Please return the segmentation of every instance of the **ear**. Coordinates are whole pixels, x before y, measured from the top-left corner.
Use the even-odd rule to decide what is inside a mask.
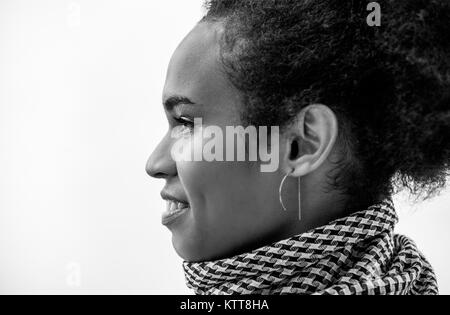
[[[314,171],[324,163],[330,154],[336,142],[338,134],[338,124],[336,116],[330,108],[324,105],[319,104],[315,104],[302,109],[294,123],[289,128],[286,133],[288,142],[285,159],[285,164],[292,172],[292,176],[297,177],[306,175]]]

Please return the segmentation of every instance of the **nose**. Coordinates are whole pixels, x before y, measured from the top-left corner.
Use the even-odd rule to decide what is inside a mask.
[[[156,178],[160,178],[165,179],[169,177],[176,176],[177,172],[176,165],[174,161],[171,156],[170,151],[171,146],[170,145],[171,141],[169,139],[167,135],[166,135],[156,148],[149,158],[146,165],[146,171],[149,176]]]

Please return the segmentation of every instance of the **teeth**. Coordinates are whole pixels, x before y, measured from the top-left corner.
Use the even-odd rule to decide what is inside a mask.
[[[179,211],[184,209],[188,207],[188,204],[180,202],[177,202],[169,201],[169,212],[171,213]]]

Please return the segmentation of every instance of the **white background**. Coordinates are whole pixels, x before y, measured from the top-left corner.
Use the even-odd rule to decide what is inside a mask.
[[[202,16],[202,0],[168,0],[160,1],[138,0],[38,0],[0,0],[0,293],[119,293],[176,294],[190,293],[185,286],[180,260],[172,249],[169,232],[160,225],[160,214],[165,206],[158,196],[164,182],[148,178],[145,172],[145,161],[167,128],[161,105],[161,93],[169,58],[179,42]],[[401,218],[398,231],[412,237],[435,267],[442,293],[450,293],[450,249],[448,245],[450,238],[450,189],[439,197],[413,207],[403,197],[395,198]]]

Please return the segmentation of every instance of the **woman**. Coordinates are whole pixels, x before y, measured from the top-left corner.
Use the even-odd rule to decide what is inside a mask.
[[[371,26],[368,22],[368,1],[316,0],[209,0],[207,4],[207,14],[181,43],[170,62],[163,94],[163,101],[170,129],[148,161],[147,172],[152,176],[167,181],[161,196],[169,203],[162,222],[172,231],[174,248],[185,261],[184,268],[188,286],[199,294],[438,294],[438,289],[432,268],[410,239],[392,234],[397,219],[390,196],[404,186],[425,199],[444,187],[449,167],[450,129],[450,6],[447,0],[380,0],[381,26]],[[192,156],[194,151],[204,144],[204,128],[226,131],[229,126],[280,127],[279,141],[272,141],[267,145],[278,154],[279,166],[275,172],[261,172],[261,157],[253,161],[247,151],[245,160],[182,159],[174,153],[173,147],[181,139],[183,156]],[[255,144],[254,138],[239,134],[240,140],[245,136],[247,150]],[[235,156],[233,148],[227,147],[223,153],[229,157]],[[265,145],[258,136],[256,146]],[[201,129],[194,123],[201,118]]]

